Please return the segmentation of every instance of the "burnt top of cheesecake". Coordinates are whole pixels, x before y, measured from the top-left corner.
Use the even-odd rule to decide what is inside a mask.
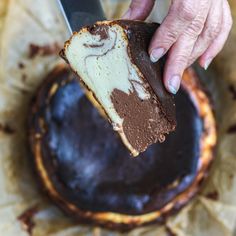
[[[136,159],[132,158],[106,120],[101,117],[97,111],[84,95],[77,80],[65,69],[61,74],[47,80],[39,92],[34,108],[34,115],[31,119],[31,125],[37,133],[45,132],[41,139],[42,159],[51,180],[56,189],[62,197],[82,210],[87,210],[105,212],[116,212],[134,215],[143,214],[161,208],[177,195],[187,189],[196,176],[200,149],[200,137],[202,133],[202,121],[187,92],[183,89],[176,95],[177,117],[178,125],[176,131],[168,136],[165,143],[152,145]]]
[[[128,38],[130,43],[129,52],[132,60],[138,67],[144,76],[144,77],[148,82],[153,90],[155,94],[158,98],[164,110],[164,112],[170,122],[176,124],[176,110],[175,106],[174,97],[166,90],[164,86],[163,79],[164,65],[166,60],[166,56],[164,56],[156,63],[150,62],[150,57],[148,53],[149,44],[155,32],[160,25],[157,23],[148,23],[140,21],[120,20],[115,21],[122,26],[126,30]],[[140,50],[141,47],[144,50]]]

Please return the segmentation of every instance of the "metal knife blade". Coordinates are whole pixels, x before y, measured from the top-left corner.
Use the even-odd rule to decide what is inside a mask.
[[[101,5],[100,0],[58,0],[59,5],[66,22],[71,33],[74,31],[79,31],[82,27],[86,25],[90,25],[100,20],[105,20],[105,18],[103,10]]]

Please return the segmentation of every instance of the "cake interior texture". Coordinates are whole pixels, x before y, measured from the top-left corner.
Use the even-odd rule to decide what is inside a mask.
[[[129,36],[135,34],[126,27],[135,28],[141,31],[146,25],[146,23],[121,21],[113,22],[106,22],[101,22],[91,27],[85,27],[79,32],[74,34],[70,40],[65,44],[64,55],[71,68],[76,72],[87,89],[92,92],[104,111],[112,124],[114,130],[118,132],[123,142],[133,155],[135,156],[144,151],[150,145],[158,141],[162,143],[165,139],[165,135],[174,130],[176,123],[169,119],[165,112],[163,105],[156,95],[148,82],[139,66],[135,61],[134,56],[131,52],[134,48],[139,51],[142,57],[138,60],[140,64],[145,64],[147,69],[156,74],[160,73],[152,63],[149,58],[146,47],[157,25],[153,24],[149,24],[147,28],[150,29],[146,37],[137,31],[136,40],[136,42],[130,40]],[[163,96],[160,91],[164,89],[161,81],[158,96]],[[162,92],[169,100],[171,96],[166,92]],[[167,109],[175,109],[172,104]],[[151,73],[148,77],[154,77]]]

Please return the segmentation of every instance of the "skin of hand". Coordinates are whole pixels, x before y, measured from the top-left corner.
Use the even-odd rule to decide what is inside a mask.
[[[168,52],[167,62],[166,63],[164,73],[164,83],[167,90],[171,93],[176,94],[180,86],[182,76],[185,69],[198,59],[199,65],[206,69],[207,69],[213,59],[222,49],[227,39],[232,26],[232,18],[230,8],[227,0],[172,0],[168,13],[161,25],[154,34],[149,47],[150,58],[153,63],[157,62],[162,56]],[[122,18],[124,19],[137,20],[145,20],[150,13],[156,0],[133,0],[128,10]]]

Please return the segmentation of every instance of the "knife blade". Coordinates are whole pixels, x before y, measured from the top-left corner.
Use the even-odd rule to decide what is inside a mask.
[[[94,24],[97,21],[106,19],[101,5],[100,0],[57,0],[68,27],[71,33],[74,31],[79,31],[83,26],[88,25]]]

